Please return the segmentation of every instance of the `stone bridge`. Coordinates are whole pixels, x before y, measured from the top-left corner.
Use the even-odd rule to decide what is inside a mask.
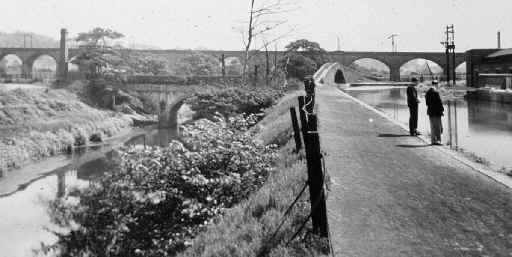
[[[124,84],[114,87],[117,89],[135,92],[148,98],[157,105],[158,123],[159,128],[176,128],[178,125],[178,112],[185,100],[201,89],[205,89],[203,85],[182,85],[160,84]]]

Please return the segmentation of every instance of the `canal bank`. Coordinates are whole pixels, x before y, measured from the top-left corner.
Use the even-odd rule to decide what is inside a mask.
[[[130,127],[133,123],[132,116],[103,109],[85,103],[79,94],[66,89],[54,89],[42,87],[35,88],[28,85],[27,88],[5,89],[0,89],[0,169],[4,172],[14,172],[19,168],[46,158],[69,152],[72,148],[96,143],[119,134],[123,130]]]
[[[76,163],[82,156],[90,156],[99,153],[103,154],[107,151],[110,151],[123,145],[123,143],[128,141],[133,138],[137,138],[138,135],[144,134],[143,129],[135,128],[131,129],[124,129],[117,135],[107,139],[103,142],[75,148],[71,154],[62,154],[27,164],[23,167],[18,169],[7,171],[0,180],[0,197],[5,197],[25,188],[33,182],[58,172],[58,171],[67,167],[74,162]],[[83,159],[79,161],[84,164],[87,159]]]
[[[115,137],[106,140],[101,144],[81,148],[69,155],[62,155],[49,158],[14,171],[12,175],[0,181],[0,231],[5,231],[9,233],[0,234],[0,242],[1,256],[20,257],[33,256],[32,250],[41,247],[41,243],[50,244],[56,242],[57,236],[49,231],[62,231],[55,223],[49,209],[49,203],[54,200],[65,195],[70,189],[87,187],[91,181],[97,179],[107,172],[111,172],[115,165],[117,157],[115,151],[118,147],[133,145],[166,145],[169,141],[178,137],[178,130],[161,130],[153,127],[127,129]]]
[[[459,159],[455,159],[437,146],[431,146],[420,138],[408,136],[408,131],[394,122],[386,115],[378,112],[372,107],[359,101],[330,86],[319,86],[317,93],[321,146],[326,155],[325,160],[331,183],[327,205],[333,244],[336,256],[495,256],[506,256],[512,253],[512,190],[469,167]]]

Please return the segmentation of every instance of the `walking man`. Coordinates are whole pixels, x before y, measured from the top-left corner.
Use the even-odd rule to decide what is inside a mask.
[[[430,122],[431,134],[431,141],[432,145],[441,145],[442,124],[441,118],[444,112],[444,108],[439,94],[436,89],[437,85],[437,81],[434,80],[432,83],[432,87],[428,90],[425,96],[426,100],[427,109],[427,113],[429,117]]]
[[[410,113],[409,123],[409,127],[410,135],[413,136],[419,135],[421,134],[417,131],[418,115],[418,104],[419,102],[416,87],[418,83],[418,81],[415,77],[411,79],[412,84],[407,87],[407,101]]]

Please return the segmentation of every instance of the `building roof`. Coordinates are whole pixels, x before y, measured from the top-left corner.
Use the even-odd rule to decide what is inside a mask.
[[[509,49],[503,49],[493,53],[487,56],[487,58],[494,58],[503,56],[512,55],[512,48],[507,48]]]

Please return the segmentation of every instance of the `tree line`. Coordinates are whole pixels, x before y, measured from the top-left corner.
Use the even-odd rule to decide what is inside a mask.
[[[125,74],[174,75],[182,76],[205,75],[219,75],[221,71],[221,61],[215,57],[198,51],[192,51],[176,63],[171,62],[164,57],[155,54],[132,51],[114,43],[125,36],[121,33],[107,28],[97,27],[87,32],[79,33],[75,40],[80,46],[78,55],[72,59],[71,63],[78,65],[88,78],[109,77]],[[328,61],[326,51],[317,43],[303,39],[290,42],[285,48],[285,54],[279,58],[270,56],[267,49],[263,58],[256,58],[249,52],[251,57],[249,61],[245,60],[227,59],[225,63],[225,72],[229,75],[240,75],[245,78],[250,76],[248,68],[252,66],[267,67],[274,77],[277,73],[284,74],[289,78],[303,79],[305,75],[311,75],[324,63]]]

